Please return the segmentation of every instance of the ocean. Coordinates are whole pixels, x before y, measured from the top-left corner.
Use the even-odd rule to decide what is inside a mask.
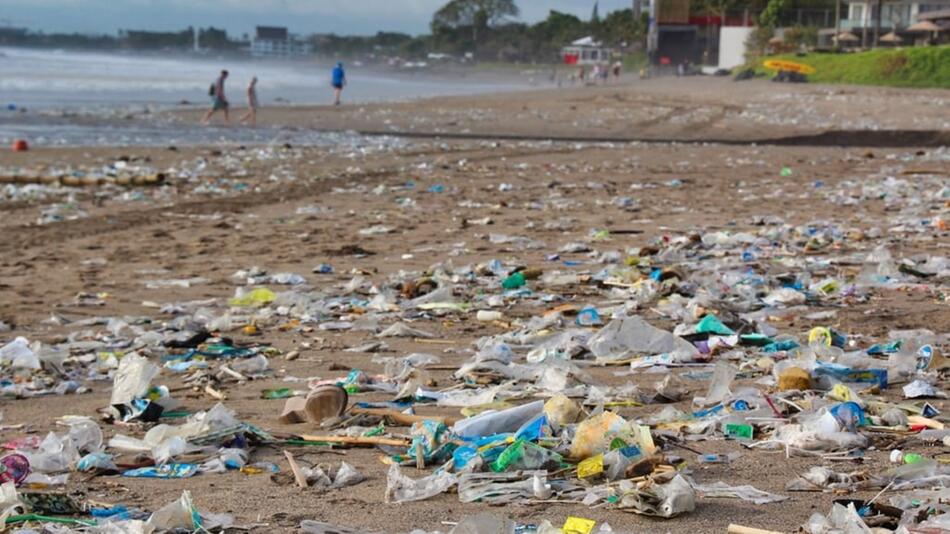
[[[229,70],[227,93],[234,106],[244,106],[246,85],[252,76],[258,76],[258,94],[261,105],[331,104],[330,74],[331,64],[305,61],[279,61],[188,56],[176,57],[127,53],[87,52],[0,47],[0,143],[7,146],[13,139],[22,138],[44,145],[142,145],[163,144],[177,140],[200,143],[235,142],[262,142],[277,135],[265,128],[251,129],[183,128],[152,121],[115,121],[111,119],[184,106],[206,107],[209,102],[208,89],[221,69]],[[347,65],[348,86],[344,93],[344,103],[391,101],[437,96],[475,94],[527,88],[529,84],[512,78],[486,81],[416,72],[402,72]],[[298,142],[310,144],[321,139],[312,132],[296,132]]]

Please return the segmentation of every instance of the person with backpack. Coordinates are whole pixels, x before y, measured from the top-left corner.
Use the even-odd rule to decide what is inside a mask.
[[[225,81],[228,76],[228,70],[222,70],[220,75],[215,82],[209,89],[209,94],[212,98],[212,108],[207,112],[202,121],[203,124],[209,124],[215,112],[222,110],[224,114],[225,123],[229,123],[229,103],[225,94]]]

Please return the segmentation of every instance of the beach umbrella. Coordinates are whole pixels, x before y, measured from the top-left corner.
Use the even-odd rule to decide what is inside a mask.
[[[904,40],[900,37],[893,31],[886,34],[879,39],[881,42],[892,43],[900,43]]]
[[[837,35],[836,39],[840,42],[857,42],[860,40],[857,36],[850,32],[842,32]]]
[[[907,28],[907,32],[918,32],[922,33],[929,32],[938,32],[942,29],[934,23],[928,20],[929,21],[921,21]]]

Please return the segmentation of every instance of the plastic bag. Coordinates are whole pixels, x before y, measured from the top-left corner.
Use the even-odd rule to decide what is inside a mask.
[[[123,357],[120,362],[113,381],[113,389],[110,404],[115,405],[125,405],[137,398],[143,398],[147,393],[152,379],[159,373],[160,369],[145,358],[133,352]]]
[[[546,471],[536,471],[532,472],[488,473],[464,473],[459,478],[459,502],[467,503],[477,501],[487,503],[498,504],[531,499],[549,499],[553,493],[550,484],[548,484]]]
[[[662,330],[651,325],[638,316],[632,316],[613,320],[588,340],[588,346],[592,353],[599,359],[619,359],[632,354],[652,355],[670,353],[679,355],[690,356],[698,352],[696,348],[689,342],[669,332]]]
[[[677,474],[670,481],[665,483],[649,482],[642,487],[623,488],[630,483],[626,481],[621,483],[622,496],[619,507],[640,514],[667,518],[671,518],[686,512],[692,512],[695,508],[695,493],[692,487],[681,475]]]
[[[388,473],[385,499],[386,503],[397,503],[424,500],[444,492],[457,484],[458,478],[453,474],[441,470],[429,476],[416,480],[410,478],[402,474],[398,465],[392,464]]]
[[[245,291],[244,288],[237,288],[235,297],[227,301],[229,305],[235,307],[256,307],[268,304],[276,300],[276,294],[272,291],[266,288],[256,288],[250,291]]]
[[[112,458],[112,456],[103,452],[95,452],[88,454],[80,459],[77,463],[76,469],[81,472],[98,471],[115,471],[118,469]]]
[[[580,415],[581,409],[577,402],[562,394],[557,394],[544,403],[544,411],[548,421],[560,427],[575,423]]]
[[[699,406],[707,406],[723,402],[730,394],[730,386],[738,372],[734,366],[723,360],[719,360],[715,365],[708,391],[705,397],[696,397],[693,403]]]
[[[4,524],[7,517],[13,514],[23,507],[17,492],[16,488],[13,482],[4,482],[0,487],[0,524]]]
[[[738,498],[756,504],[763,504],[788,500],[787,496],[772,494],[758,489],[750,485],[731,486],[720,481],[712,484],[694,484],[693,487],[700,496],[704,498]]]
[[[508,519],[489,513],[484,513],[474,516],[466,517],[453,527],[449,534],[513,534],[517,531],[515,523]]]
[[[19,368],[37,370],[41,368],[40,360],[29,346],[29,342],[26,338],[18,337],[0,349],[0,362],[5,361],[10,361],[13,368]]]
[[[149,518],[146,524],[149,528],[159,531],[166,531],[176,529],[184,529],[190,531],[197,531],[203,529],[202,521],[199,513],[193,502],[190,492],[185,489],[179,499],[163,507],[152,514]]]
[[[358,484],[366,478],[351,465],[345,462],[342,462],[334,478],[333,485],[334,488],[339,488]]]
[[[623,436],[632,436],[633,432],[629,423],[619,415],[613,412],[604,412],[579,423],[570,448],[570,456],[576,459],[584,459],[609,450],[611,442],[616,438]]]
[[[454,433],[463,438],[472,438],[508,432],[513,432],[517,430],[525,423],[542,414],[544,409],[544,401],[535,401],[530,403],[499,411],[488,411],[473,417],[456,422],[452,429]]]

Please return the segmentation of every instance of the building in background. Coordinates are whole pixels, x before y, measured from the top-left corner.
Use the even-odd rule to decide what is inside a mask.
[[[595,41],[591,35],[574,41],[570,45],[563,47],[561,52],[564,64],[573,65],[589,65],[602,64],[610,62],[615,50],[603,46],[601,42]]]
[[[289,58],[310,55],[314,50],[310,43],[300,40],[288,32],[286,27],[257,26],[254,38],[251,43],[251,55],[255,57]]]
[[[853,34],[861,40],[857,43],[863,47],[874,45],[875,29],[879,38],[889,34],[892,39],[895,37],[904,44],[913,44],[923,36],[929,38],[928,32],[917,31],[913,26],[932,19],[928,14],[950,11],[950,0],[866,0],[844,0],[847,5],[847,11],[841,15],[840,32]],[[833,46],[836,28],[826,28],[819,33],[819,45],[826,47]],[[933,38],[938,41],[944,39],[950,28],[946,29],[938,25],[940,29]]]

